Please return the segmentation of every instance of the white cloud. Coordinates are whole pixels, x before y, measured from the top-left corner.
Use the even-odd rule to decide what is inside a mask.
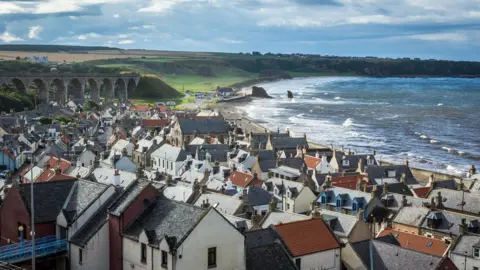
[[[68,16],[69,19],[73,20],[77,20],[79,18],[75,16]]]
[[[241,44],[245,43],[245,42],[241,40],[237,40],[224,38],[219,38],[216,40],[223,43],[234,44]]]
[[[97,38],[101,37],[101,35],[91,32],[93,33],[82,34],[77,37],[77,39],[82,40],[86,40],[92,38]]]
[[[120,18],[120,15],[117,13],[112,16],[115,18]]]
[[[8,2],[0,2],[0,14],[11,14],[25,12],[25,9],[17,4],[16,3]]]
[[[468,40],[468,36],[467,33],[463,32],[452,32],[448,33],[442,33],[422,34],[406,36],[406,38],[422,40],[429,41],[439,41],[460,42],[464,42]]]
[[[19,41],[23,41],[23,39],[18,37],[6,31],[1,34],[0,35],[0,41],[4,42],[5,43],[9,43]]]
[[[145,29],[156,29],[156,27],[157,26],[153,25],[149,24],[151,25],[143,25],[142,27]]]
[[[39,39],[39,37],[38,35],[43,31],[43,27],[41,26],[31,26],[33,27],[29,27],[29,31],[28,36],[29,39]]]
[[[139,12],[154,13],[160,13],[165,12],[170,10],[174,7],[179,4],[186,3],[205,3],[208,1],[206,0],[151,0],[149,4],[146,6],[138,10]],[[216,1],[210,0],[211,2],[215,2]]]
[[[121,45],[130,44],[132,44],[136,41],[132,40],[121,40],[117,43]]]

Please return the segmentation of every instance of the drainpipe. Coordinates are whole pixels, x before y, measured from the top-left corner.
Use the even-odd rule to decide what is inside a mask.
[[[155,248],[151,247],[151,269],[154,270],[154,249]]]

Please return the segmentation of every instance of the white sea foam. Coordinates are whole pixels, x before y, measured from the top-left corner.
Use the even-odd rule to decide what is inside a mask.
[[[349,119],[346,119],[342,125],[345,127],[349,127],[353,125],[353,119],[351,118],[347,118]]]
[[[342,98],[338,96],[333,99],[337,100],[340,100]]]
[[[324,95],[328,95],[330,93],[326,92],[325,91]]]
[[[428,139],[428,136],[424,135],[421,135],[420,138],[424,139]]]
[[[437,106],[443,106],[443,103],[438,103]]]
[[[429,141],[431,142],[429,143],[434,144],[436,144],[440,141],[434,140],[433,139]]]

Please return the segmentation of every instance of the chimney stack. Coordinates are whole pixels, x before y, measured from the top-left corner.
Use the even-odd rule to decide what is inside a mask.
[[[356,214],[356,216],[357,220],[361,220],[363,217],[363,209],[361,208],[359,208]]]
[[[466,234],[468,230],[468,226],[466,222],[466,218],[462,218],[461,220],[461,224],[459,224],[459,231],[460,235],[462,235]]]
[[[403,207],[408,206],[408,202],[406,196],[407,195],[403,195],[402,197],[402,201],[401,202]]]
[[[438,209],[442,209],[443,207],[443,201],[442,196],[440,190],[437,194],[436,199],[436,206],[434,206]]]
[[[269,203],[269,211],[271,212],[275,212],[277,207],[277,203],[274,198],[274,196],[272,196],[272,198],[270,202]]]
[[[116,169],[114,173],[113,180],[112,184],[116,187],[120,186],[121,182],[120,174],[119,173],[118,169]]]

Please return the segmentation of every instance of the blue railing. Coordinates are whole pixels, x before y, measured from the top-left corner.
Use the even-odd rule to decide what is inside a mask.
[[[32,255],[32,241],[23,241],[22,243],[18,243],[6,246],[0,247],[0,261],[12,263],[19,262],[30,259]],[[58,239],[54,236],[49,236],[41,238],[35,240],[35,257],[41,257],[50,255],[65,251],[67,250],[67,241],[64,239]]]

